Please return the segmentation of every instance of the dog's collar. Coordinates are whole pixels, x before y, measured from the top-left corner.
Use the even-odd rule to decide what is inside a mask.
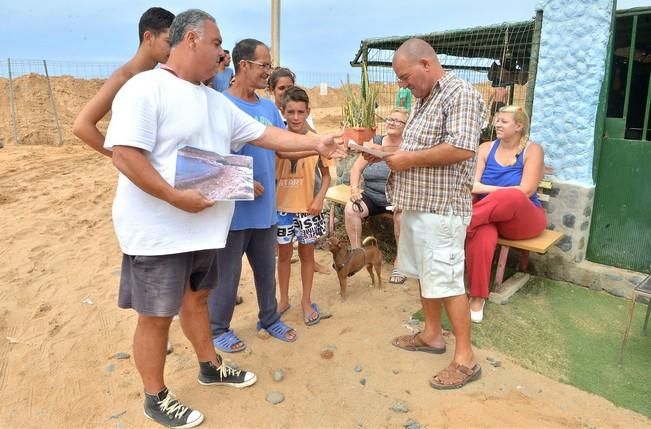
[[[364,248],[349,249],[348,256],[346,260],[343,263],[339,264],[334,264],[332,265],[336,272],[340,271],[349,263],[353,256],[354,252],[359,250],[363,251],[365,259],[366,261],[366,249]],[[349,273],[349,276],[357,272],[356,270],[355,272],[351,273]]]

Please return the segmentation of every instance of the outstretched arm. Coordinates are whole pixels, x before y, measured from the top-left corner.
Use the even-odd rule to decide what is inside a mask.
[[[334,141],[342,135],[340,134],[336,135],[330,134],[319,135],[313,134],[306,134],[306,135],[294,133],[272,126],[268,126],[259,138],[251,142],[252,144],[279,152],[292,152],[315,151],[319,154],[328,158],[342,158],[346,155],[340,145]]]

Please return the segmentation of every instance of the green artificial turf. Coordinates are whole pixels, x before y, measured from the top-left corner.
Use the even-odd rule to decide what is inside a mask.
[[[597,292],[571,284],[534,277],[504,305],[487,302],[482,324],[473,324],[473,343],[480,348],[496,350],[508,355],[520,365],[550,377],[603,397],[618,405],[651,417],[651,334],[643,336],[642,327],[646,309],[646,304],[637,303],[627,345],[624,354],[623,366],[618,365],[619,353],[627,318],[630,301],[612,296],[604,292]],[[450,330],[449,322],[444,317],[443,326]],[[422,314],[419,310],[414,317],[422,320]]]

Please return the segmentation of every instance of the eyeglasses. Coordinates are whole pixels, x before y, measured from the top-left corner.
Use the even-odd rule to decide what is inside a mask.
[[[250,60],[246,60],[246,59],[243,61],[250,63],[250,64],[254,64],[260,67],[266,71],[271,71],[273,67],[271,64],[264,64],[256,61]]]
[[[386,118],[385,121],[386,124],[389,125],[403,126],[406,125],[406,121],[404,121],[392,118]]]

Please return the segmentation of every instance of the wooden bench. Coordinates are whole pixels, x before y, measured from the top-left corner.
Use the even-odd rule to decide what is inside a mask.
[[[497,266],[494,283],[494,290],[491,294],[489,300],[498,303],[503,304],[519,289],[528,281],[530,275],[523,273],[527,269],[530,252],[544,254],[563,237],[562,233],[551,230],[544,230],[540,235],[534,238],[525,240],[508,240],[499,236],[497,243],[499,247]],[[350,185],[341,184],[328,188],[325,199],[333,203],[344,205],[350,200]],[[504,282],[504,275],[509,252],[512,248],[520,251],[519,264],[520,271]],[[542,180],[539,185],[538,199],[544,203],[549,201],[550,195],[543,192],[552,188],[552,183],[548,180]],[[334,231],[335,212],[335,205],[331,203],[329,215],[329,231]],[[392,217],[387,213],[380,216]]]
[[[530,252],[544,254],[564,236],[561,232],[546,229],[538,236],[532,239],[520,240],[509,240],[502,237],[498,237],[497,245],[499,246],[497,265],[494,281],[494,289],[491,293],[489,299],[492,302],[503,304],[528,281],[530,276],[525,273],[528,265],[528,260]],[[504,275],[509,253],[512,248],[520,251],[518,268],[520,272],[515,274],[506,281],[504,281]],[[550,195],[543,191],[552,189],[553,185],[549,180],[544,179],[539,183],[537,197],[544,204],[549,201]]]
[[[338,184],[340,185],[333,186],[328,189],[325,199],[333,203],[338,204],[345,206],[350,200],[351,190],[350,186],[345,184]],[[331,203],[329,214],[329,231],[334,231],[334,227],[335,215],[334,211],[335,209],[335,205]],[[392,218],[392,213],[385,213],[379,216],[386,217],[390,219]]]

